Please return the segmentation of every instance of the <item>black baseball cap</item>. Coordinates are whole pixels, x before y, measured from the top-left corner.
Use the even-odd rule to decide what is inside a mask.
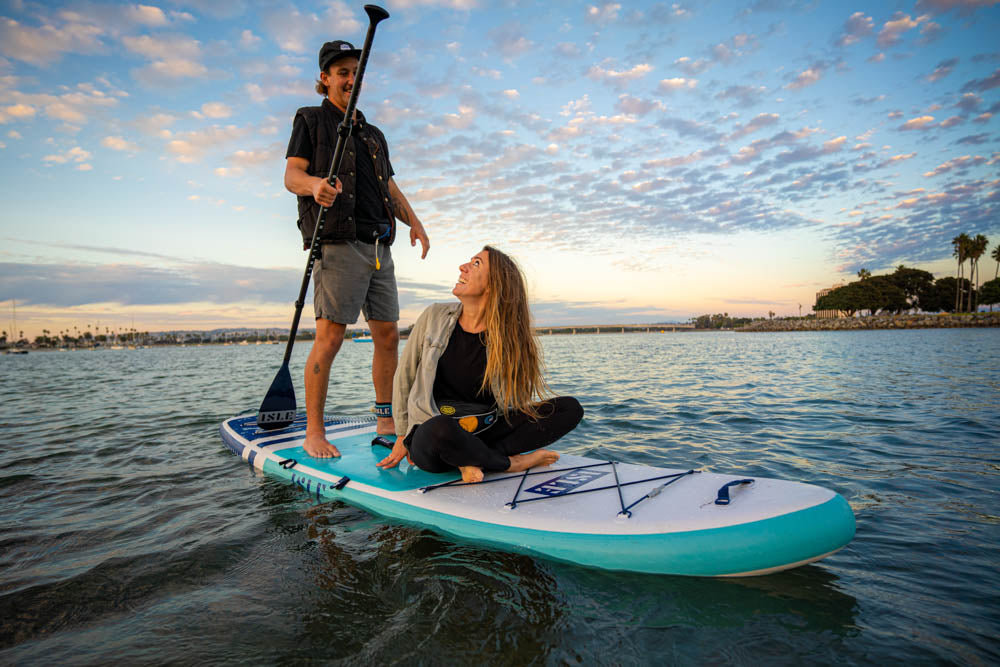
[[[335,61],[345,57],[349,57],[360,58],[361,50],[357,49],[349,42],[341,40],[334,40],[324,44],[320,50],[318,59],[320,71],[324,71]]]

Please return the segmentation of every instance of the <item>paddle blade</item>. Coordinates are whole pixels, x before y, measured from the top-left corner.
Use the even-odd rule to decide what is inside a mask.
[[[257,426],[264,430],[274,430],[287,427],[294,421],[296,414],[296,400],[292,381],[287,363],[281,366],[260,406],[257,416]]]

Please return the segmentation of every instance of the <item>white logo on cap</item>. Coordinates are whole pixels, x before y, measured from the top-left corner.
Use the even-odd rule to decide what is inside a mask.
[[[340,49],[343,50],[351,50],[351,49],[350,45],[346,44],[341,44]]]

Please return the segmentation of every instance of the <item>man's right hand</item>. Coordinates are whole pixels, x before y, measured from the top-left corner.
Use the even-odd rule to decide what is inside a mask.
[[[319,177],[315,180],[312,186],[312,194],[315,201],[320,205],[327,208],[331,206],[336,198],[342,191],[342,185],[339,179],[336,180],[336,186],[331,186],[327,179]]]

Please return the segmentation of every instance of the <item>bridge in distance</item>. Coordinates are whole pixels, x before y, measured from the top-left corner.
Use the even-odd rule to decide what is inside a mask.
[[[660,324],[624,324],[606,325],[542,326],[535,327],[536,333],[540,335],[575,334],[599,334],[622,333],[668,333],[682,331],[695,330],[694,323],[662,323]]]

